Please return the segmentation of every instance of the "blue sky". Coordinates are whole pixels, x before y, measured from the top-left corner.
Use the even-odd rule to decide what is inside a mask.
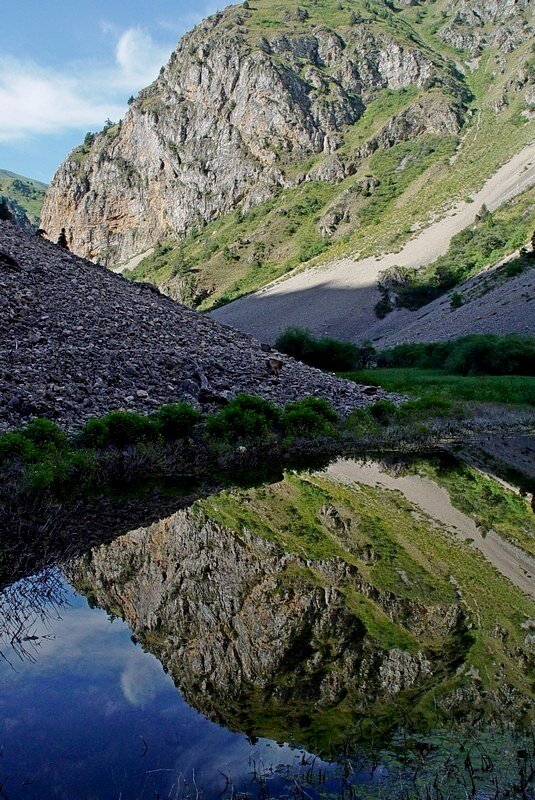
[[[3,5],[0,32],[0,167],[48,182],[57,167],[71,148],[80,143],[87,131],[101,129],[107,117],[115,121],[125,113],[128,98],[156,78],[161,65],[166,62],[180,36],[203,18],[229,3],[224,0],[95,0],[82,2],[78,0],[18,0]]]

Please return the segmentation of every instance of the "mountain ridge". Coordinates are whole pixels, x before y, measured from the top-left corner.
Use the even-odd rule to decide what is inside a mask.
[[[466,4],[465,0],[440,0],[432,5],[366,0],[348,4],[325,0],[296,7],[288,0],[275,3],[259,0],[215,14],[183,37],[156,81],[133,98],[124,120],[86,138],[60,167],[47,194],[42,223],[54,239],[64,226],[73,251],[107,265],[129,262],[131,258],[157,248],[134,269],[133,277],[154,282],[174,298],[205,310],[257,289],[301,263],[313,263],[357,251],[373,253],[395,249],[424,218],[473,190],[529,141],[535,82],[535,64],[529,41],[534,16],[528,1]]]
[[[48,184],[4,169],[0,169],[0,200],[4,197],[7,207],[15,222],[28,230],[38,225],[41,210]]]

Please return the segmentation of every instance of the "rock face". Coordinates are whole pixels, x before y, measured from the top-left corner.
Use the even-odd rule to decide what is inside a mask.
[[[410,653],[399,647],[385,647],[369,635],[365,624],[348,608],[344,593],[349,587],[371,601],[396,624],[418,636],[440,636],[446,649],[465,624],[460,606],[436,605],[431,608],[374,588],[356,568],[335,557],[324,561],[306,561],[243,529],[239,534],[219,525],[195,509],[181,512],[147,529],[135,531],[91,552],[77,563],[73,571],[75,585],[108,610],[121,614],[146,648],[156,654],[190,703],[206,714],[227,725],[260,734],[252,711],[257,697],[264,709],[284,718],[297,706],[300,714],[331,708],[345,699],[351,708],[365,708],[380,698],[391,698],[433,677],[435,657],[420,651]]]
[[[439,32],[440,37],[455,48],[468,51],[474,56],[478,56],[485,46],[492,45],[497,47],[504,53],[510,52],[521,43],[533,37],[533,20],[528,15],[533,6],[531,0],[459,0],[450,0],[447,9],[454,16]]]
[[[0,431],[17,426],[35,416],[45,416],[71,428],[94,416],[119,408],[149,412],[162,403],[186,400],[200,406],[244,392],[259,395],[281,404],[308,395],[327,397],[342,414],[372,401],[362,388],[301,364],[286,356],[277,354],[250,337],[199,315],[160,294],[152,285],[133,284],[122,277],[82,259],[5,221],[0,226]],[[386,395],[380,391],[373,399]]]
[[[237,207],[246,210],[285,188],[318,174],[296,174],[284,167],[321,154],[327,159],[343,144],[343,132],[360,118],[368,103],[384,89],[397,90],[412,86],[434,98],[434,111],[423,113],[419,104],[389,128],[373,147],[388,147],[397,141],[427,132],[450,133],[460,130],[462,95],[453,66],[419,43],[415,37],[396,36],[379,19],[369,18],[359,22],[333,2],[333,16],[342,17],[335,29],[292,11],[278,12],[277,25],[265,28],[271,37],[263,36],[261,14],[273,14],[272,7],[263,0],[251,10],[235,6],[206,20],[182,39],[157,80],[133,101],[123,121],[87,139],[83,146],[73,151],[55,175],[47,196],[40,223],[54,239],[65,226],[72,251],[105,264],[117,263],[148,249],[162,236],[183,234]],[[320,179],[338,181],[354,168],[350,163],[333,174],[327,170]],[[353,163],[366,156],[355,152]]]

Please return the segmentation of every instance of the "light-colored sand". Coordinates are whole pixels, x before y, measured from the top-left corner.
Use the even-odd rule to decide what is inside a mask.
[[[474,222],[478,211],[484,203],[492,211],[535,183],[535,143],[521,151],[488,180],[480,191],[472,195],[474,203],[459,202],[441,219],[434,222],[407,243],[401,252],[380,258],[369,258],[358,261],[347,258],[294,274],[259,291],[236,301],[212,312],[217,320],[254,335],[262,341],[272,343],[281,332],[290,325],[308,328],[317,334],[328,334],[342,339],[358,341],[377,322],[374,311],[375,304],[379,298],[376,282],[380,271],[395,264],[416,267],[430,263],[446,252],[453,236]]]
[[[350,484],[359,483],[371,486],[401,491],[406,498],[430,517],[451,529],[459,540],[471,540],[473,547],[477,548],[498,571],[524,592],[535,599],[535,561],[526,553],[491,531],[487,535],[483,536],[472,519],[458,510],[453,506],[446,490],[427,478],[415,475],[395,477],[381,471],[377,464],[356,462],[351,460],[339,460],[325,471],[328,476],[343,483]]]
[[[151,248],[146,251],[135,256],[130,259],[125,263],[112,268],[112,271],[118,274],[121,274],[128,270],[133,270],[140,264],[142,260],[151,255],[155,248]]]

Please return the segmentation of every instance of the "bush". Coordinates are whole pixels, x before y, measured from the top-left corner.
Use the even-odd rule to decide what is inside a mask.
[[[164,405],[153,415],[152,419],[157,430],[164,439],[172,441],[184,438],[192,434],[201,417],[201,413],[186,403]]]
[[[112,446],[120,448],[154,440],[158,438],[158,428],[150,418],[136,412],[128,412],[114,411],[98,419],[90,420],[82,430],[80,438],[82,445],[91,448],[101,449]]]
[[[10,460],[16,459],[26,463],[30,463],[36,460],[38,456],[38,451],[34,444],[29,440],[20,432],[10,432],[0,436],[0,464],[4,463]]]
[[[0,463],[16,459],[28,464],[37,462],[44,452],[64,452],[68,447],[67,435],[52,421],[45,419],[35,419],[19,431],[6,433],[0,437]]]
[[[322,398],[311,397],[289,404],[285,407],[283,418],[283,427],[286,436],[295,437],[336,436],[338,432],[335,424],[339,421],[338,414],[333,410],[327,401]]]
[[[463,299],[462,295],[458,292],[454,292],[451,297],[450,304],[450,308],[454,310],[460,308],[463,304]]]
[[[261,398],[245,395],[238,395],[222,410],[214,414],[209,415],[206,422],[206,431],[209,436],[227,441],[236,441],[265,436],[280,428],[282,412],[273,404]]]
[[[386,426],[394,419],[397,414],[398,410],[397,406],[392,402],[385,400],[379,400],[371,406],[369,410],[372,417],[380,424]]]
[[[441,369],[449,352],[450,343],[412,343],[398,346],[388,350],[381,352],[377,355],[377,366],[389,368],[406,367],[415,367],[425,369]]]
[[[61,451],[67,449],[68,443],[66,434],[53,422],[47,419],[38,418],[31,421],[22,431],[23,436],[39,448],[53,448]]]
[[[535,375],[535,338],[512,334],[501,337],[492,335],[482,336],[475,335],[464,337],[456,341],[444,364],[444,371],[451,374],[468,375]]]
[[[438,369],[448,374],[469,375],[535,375],[535,337],[510,334],[504,336],[492,335],[478,335],[474,334],[447,342],[405,344],[377,354],[377,366],[394,368],[403,367],[426,369]]]
[[[347,371],[365,368],[374,359],[375,351],[371,345],[366,345],[359,347],[353,343],[340,341],[327,337],[317,339],[307,330],[295,327],[290,327],[279,336],[275,344],[276,349],[293,357],[311,366],[326,370],[337,371]]]

